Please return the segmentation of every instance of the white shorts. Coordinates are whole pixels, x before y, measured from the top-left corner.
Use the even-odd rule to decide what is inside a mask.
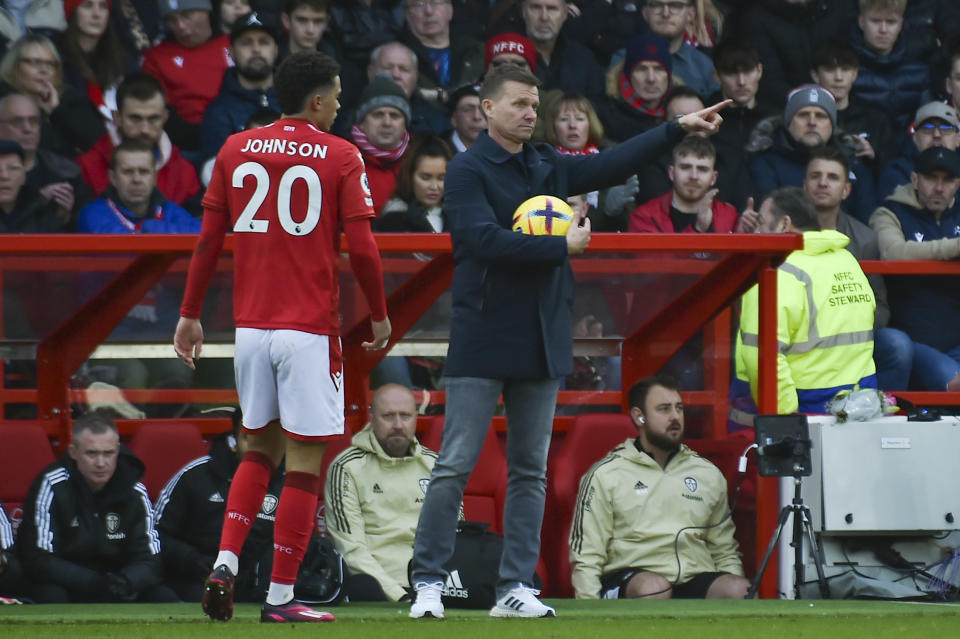
[[[340,338],[292,330],[267,330],[241,327],[236,329],[234,365],[236,382],[244,426],[248,430],[256,430],[279,419],[284,430],[293,438],[307,441],[324,439],[344,434],[344,395],[342,381],[342,355]]]

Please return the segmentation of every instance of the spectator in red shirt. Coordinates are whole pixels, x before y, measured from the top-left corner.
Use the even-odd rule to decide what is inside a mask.
[[[175,143],[182,148],[190,150],[200,149],[200,125],[206,108],[219,92],[225,70],[233,64],[230,54],[229,36],[225,34],[214,37],[211,22],[211,0],[160,0],[160,14],[169,35],[167,39],[145,52],[142,70],[160,80],[173,111],[167,129]]]
[[[168,117],[167,101],[163,88],[158,80],[144,73],[137,73],[127,76],[117,91],[117,110],[114,115],[115,127],[100,138],[91,150],[77,158],[84,180],[97,196],[109,186],[108,173],[115,146],[125,139],[138,139],[148,144],[154,149],[157,166],[157,188],[170,201],[183,205],[200,193],[200,183],[193,165],[185,159],[163,130]]]
[[[663,233],[686,232],[718,232],[722,233],[733,232],[737,223],[738,213],[733,206],[715,199],[717,191],[714,187],[718,176],[715,168],[716,152],[711,142],[705,138],[691,135],[685,138],[674,148],[672,164],[667,168],[672,187],[669,191],[637,207],[630,216],[629,232],[658,232]]]

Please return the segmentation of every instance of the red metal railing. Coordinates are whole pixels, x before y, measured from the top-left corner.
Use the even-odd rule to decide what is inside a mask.
[[[706,370],[707,390],[684,392],[685,402],[711,406],[711,428],[703,435],[718,436],[727,412],[731,322],[730,305],[756,281],[760,281],[760,368],[759,409],[766,413],[776,412],[776,267],[786,254],[802,246],[800,235],[778,236],[594,234],[588,256],[573,259],[578,278],[613,273],[681,272],[694,278],[676,297],[623,339],[621,353],[624,388],[639,378],[657,372],[684,343],[709,323],[704,348],[713,355]],[[196,236],[153,235],[41,236],[0,236],[0,279],[9,270],[47,268],[118,270],[115,277],[47,335],[41,336],[37,349],[37,390],[3,389],[1,403],[36,401],[38,419],[65,444],[70,423],[69,405],[82,393],[69,389],[69,378],[167,271],[182,271],[196,241]],[[388,305],[394,333],[388,346],[393,346],[452,283],[453,261],[448,235],[382,234],[376,240],[384,255],[418,253],[433,255],[427,262],[393,265],[410,275],[389,297]],[[355,306],[354,320],[344,327],[346,419],[354,430],[367,421],[367,377],[387,352],[366,352],[359,345],[370,329],[363,299],[344,290],[344,304]],[[235,390],[128,390],[123,393],[130,401],[235,401]],[[758,540],[767,539],[775,527],[778,508],[776,482],[762,479],[758,486]],[[620,391],[569,393],[561,393],[561,402],[624,404]],[[675,259],[663,254],[699,254],[707,252],[719,259]],[[765,578],[761,596],[775,596],[773,575]],[[565,429],[570,418],[557,418],[557,429]],[[225,242],[225,256],[232,251],[231,237]],[[229,257],[220,266],[230,268]]]

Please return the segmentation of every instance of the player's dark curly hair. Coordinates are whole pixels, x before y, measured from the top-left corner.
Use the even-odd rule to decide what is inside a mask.
[[[328,91],[333,87],[340,70],[340,65],[334,58],[320,52],[313,51],[290,54],[278,67],[275,74],[275,91],[278,104],[284,114],[293,114],[303,111],[309,99],[318,93]]]

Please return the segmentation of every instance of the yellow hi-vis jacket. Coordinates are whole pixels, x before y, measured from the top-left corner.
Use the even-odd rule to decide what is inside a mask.
[[[795,412],[824,413],[824,404],[838,391],[858,383],[866,387],[876,387],[875,367],[873,359],[874,293],[857,260],[844,247],[850,242],[848,237],[834,230],[803,232],[804,248],[791,253],[778,270],[777,290],[778,322],[778,414]],[[748,382],[753,400],[757,401],[759,304],[758,287],[754,286],[743,296],[740,329],[737,342],[737,377]]]

